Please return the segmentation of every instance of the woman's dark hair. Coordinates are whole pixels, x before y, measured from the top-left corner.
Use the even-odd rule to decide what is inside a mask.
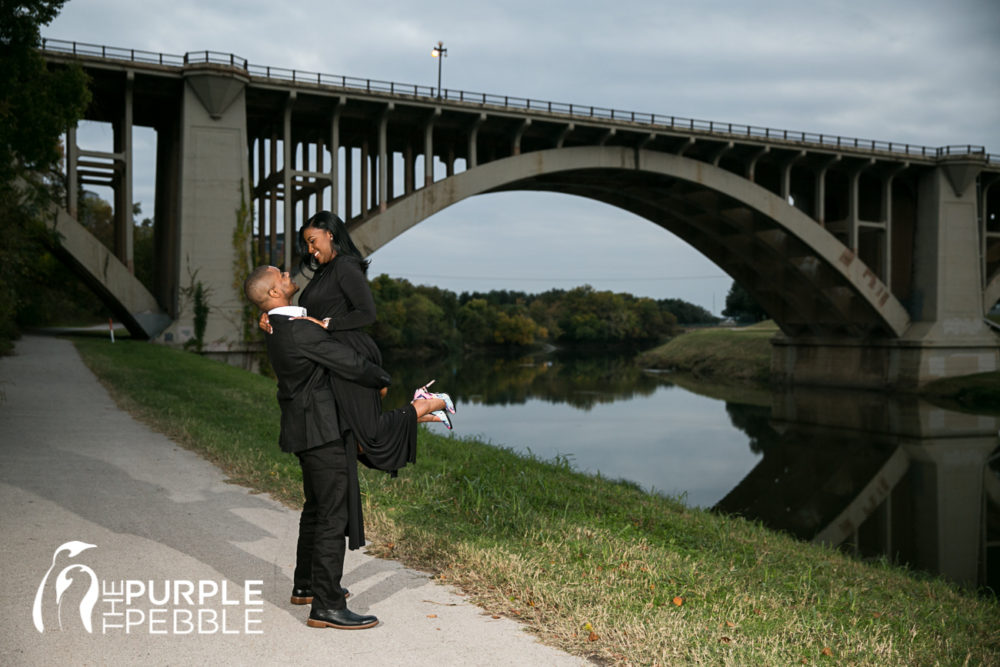
[[[308,252],[308,244],[305,239],[305,229],[310,228],[328,231],[332,234],[333,247],[337,254],[352,257],[359,261],[363,271],[367,271],[370,260],[365,259],[350,237],[345,225],[340,217],[328,211],[320,211],[310,218],[300,231],[297,239],[298,249],[301,259],[301,265],[315,271],[321,266],[316,258]]]

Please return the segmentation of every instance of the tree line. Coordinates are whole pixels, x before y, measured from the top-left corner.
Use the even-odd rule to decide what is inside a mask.
[[[719,321],[703,308],[678,299],[656,300],[624,293],[596,290],[588,285],[567,290],[555,289],[538,294],[506,290],[455,293],[441,288],[414,285],[408,281],[381,274],[370,281],[378,313],[377,321],[372,330],[373,336],[383,348],[452,350],[464,347],[516,347],[542,344],[569,345],[642,345],[655,343],[676,334],[678,324],[707,324]]]

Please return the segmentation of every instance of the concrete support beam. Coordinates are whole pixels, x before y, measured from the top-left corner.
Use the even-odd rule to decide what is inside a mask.
[[[386,176],[387,200],[390,202],[394,200],[396,196],[395,179],[395,153],[389,150],[386,166]]]
[[[885,230],[882,256],[883,268],[883,273],[882,277],[888,288],[892,290],[892,188],[895,177],[909,166],[908,162],[888,171],[883,176],[881,219]]]
[[[716,152],[711,161],[712,165],[717,167],[723,156],[728,152],[733,149],[734,145],[734,141],[728,141]]]
[[[478,166],[478,135],[480,126],[486,121],[487,117],[486,113],[480,113],[473,122],[469,129],[467,170],[472,169]]]
[[[293,172],[292,176],[293,184],[293,189],[297,194],[301,203],[301,216],[299,228],[303,227],[310,214],[310,202],[312,194],[309,185],[308,175],[312,171],[310,157],[310,144],[307,142],[299,142],[299,146],[302,154],[301,167],[299,165],[298,160],[296,160],[296,168]]]
[[[58,233],[60,241],[50,249],[69,263],[74,271],[101,299],[119,321],[126,325],[131,335],[138,339],[152,338],[161,332],[171,321],[142,283],[95,237],[73,217],[63,210],[53,206],[46,218],[49,222],[49,228]]]
[[[243,297],[235,287],[234,264],[238,253],[247,252],[249,247],[235,248],[233,240],[237,212],[247,191],[246,181],[250,174],[246,119],[246,78],[230,69],[192,66],[191,73],[197,81],[188,81],[186,69],[180,118],[179,215],[180,306],[177,319],[157,339],[177,346],[195,337],[193,288],[200,283],[209,311],[203,341],[205,354],[221,357],[245,353],[246,342],[242,340]],[[227,99],[224,104],[206,106],[205,100]],[[286,163],[285,183],[290,177],[290,164]]]
[[[433,112],[429,118],[425,121],[423,129],[424,139],[424,187],[430,186],[434,182],[433,173],[434,152],[433,133],[433,127],[436,120],[441,114],[441,110],[438,106]]]
[[[521,154],[521,140],[525,131],[531,124],[531,118],[526,118],[517,127],[512,138],[511,149],[511,154],[516,156]]]
[[[830,158],[818,167],[816,174],[816,196],[814,218],[822,228],[826,226],[825,215],[825,190],[826,182],[825,178],[827,170],[835,163],[841,160],[841,156],[837,155]]]
[[[339,215],[339,206],[341,199],[339,195],[341,186],[339,181],[340,159],[340,120],[346,98],[342,96],[335,106],[331,117],[330,132],[330,145],[331,163],[329,177],[332,185],[331,190],[331,212]]]
[[[859,182],[861,174],[870,167],[874,165],[874,159],[871,159],[866,162],[858,166],[849,173],[847,228],[847,245],[853,252],[858,253],[858,232],[860,220],[859,187]]]
[[[562,130],[559,135],[555,147],[558,148],[562,148],[568,135],[574,131],[575,127],[575,123],[568,123]]]
[[[760,158],[770,152],[770,146],[765,146],[754,153],[751,157],[746,166],[746,178],[751,182],[755,182],[755,167]]]
[[[791,194],[790,189],[790,181],[791,171],[794,165],[806,156],[806,152],[803,150],[785,162],[782,167],[781,196],[786,202]]]
[[[277,210],[278,194],[276,191],[276,185],[272,185],[270,190],[269,205],[269,239],[270,243],[269,264],[275,266],[279,264],[277,249],[278,232],[277,225]],[[269,146],[270,170],[269,172],[271,177],[275,176],[278,170],[277,166],[278,140],[276,128],[272,132]]]
[[[454,170],[456,159],[454,145],[449,143],[446,153],[446,159],[445,163],[446,171],[446,177],[450,177],[454,175],[455,171]]]
[[[371,211],[373,200],[372,192],[373,186],[371,175],[371,161],[369,141],[367,137],[362,139],[360,161],[360,210],[359,217],[363,219],[367,218]]]
[[[78,155],[77,136],[77,127],[74,122],[67,129],[66,147],[65,145],[67,172],[66,176],[67,204],[67,210],[70,216],[75,219],[78,215],[78,198],[80,185],[78,181],[77,166]]]
[[[267,192],[265,188],[259,187],[256,193],[258,215],[257,220],[257,258],[263,258],[266,250],[266,224],[267,220],[266,213]],[[257,152],[256,159],[256,185],[263,184],[267,177],[266,166],[266,147],[263,137],[258,137],[256,141]]]
[[[983,311],[980,297],[983,281],[980,263],[967,260],[978,255],[980,247],[978,214],[974,183],[969,183],[964,192],[956,195],[944,169],[938,168],[923,174],[919,183],[914,262],[914,280],[911,316],[924,330],[919,337],[979,340],[986,335],[982,321]]]
[[[134,205],[132,193],[133,176],[132,142],[134,73],[130,70],[126,74],[122,115],[114,126],[114,151],[121,156],[121,161],[116,167],[114,179],[115,185],[114,219],[115,235],[115,254],[130,271],[134,274],[134,225],[132,209]]]
[[[379,118],[378,143],[378,166],[379,170],[378,181],[378,203],[379,211],[386,211],[389,196],[388,187],[388,180],[389,176],[388,163],[389,158],[387,146],[388,142],[387,134],[388,118],[394,107],[394,103],[388,103]]]
[[[344,190],[345,210],[343,220],[346,222],[351,220],[354,216],[353,212],[354,176],[354,150],[352,146],[348,145],[345,151],[345,179]]]
[[[293,89],[289,94],[285,105],[283,119],[283,137],[282,141],[283,153],[282,165],[283,183],[283,207],[284,241],[283,266],[287,272],[292,269],[293,251],[295,236],[294,214],[295,202],[292,179],[294,168],[292,138],[292,113],[297,95]]]
[[[404,166],[404,196],[412,193],[415,189],[415,166],[416,156],[411,142],[407,142],[405,147],[403,156]]]

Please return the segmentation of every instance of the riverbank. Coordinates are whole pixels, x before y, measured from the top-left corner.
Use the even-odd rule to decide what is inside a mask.
[[[849,664],[992,664],[1000,653],[1000,606],[994,598],[978,597],[945,582],[881,563],[863,563],[826,548],[805,544],[748,522],[688,508],[675,500],[645,493],[633,485],[575,473],[566,460],[542,461],[470,439],[452,439],[421,429],[417,464],[402,470],[398,479],[367,471],[362,476],[371,553],[400,560],[461,587],[490,613],[518,618],[549,644],[601,661],[636,664],[675,663],[789,664],[833,659]],[[277,450],[278,415],[272,380],[193,355],[143,343],[77,339],[82,356],[126,409],[224,468],[233,480],[269,493],[292,506],[301,502],[301,479],[295,460]],[[227,410],[217,409],[222,396]]]
[[[763,386],[769,382],[771,353],[770,340],[778,329],[771,320],[742,328],[709,328],[692,330],[674,338],[665,344],[636,356],[636,363],[646,369],[670,371],[691,376],[696,383],[717,383],[722,386],[736,382]],[[918,392],[941,406],[983,414],[1000,415],[1000,371],[944,379],[929,383]],[[685,381],[682,377],[679,383],[683,385]]]
[[[664,344],[638,355],[636,363],[646,369],[665,370],[689,374],[699,379],[763,383],[770,381],[771,339],[779,329],[771,320],[745,327],[717,327],[694,329],[678,336]]]

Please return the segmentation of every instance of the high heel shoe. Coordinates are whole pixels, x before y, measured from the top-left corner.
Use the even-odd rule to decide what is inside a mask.
[[[424,385],[425,386],[420,387],[414,391],[413,398],[414,400],[421,399],[428,399],[433,397],[429,391],[428,392],[428,387],[432,385],[436,381],[433,379]]]
[[[429,414],[435,417],[437,417],[438,421],[443,423],[448,430],[452,430],[453,426],[451,421],[447,413],[443,410],[440,410],[429,413]]]
[[[429,392],[427,388],[436,381],[432,380],[422,387],[418,388],[414,393],[414,400],[421,399],[439,399],[444,401],[447,409],[451,414],[455,414],[456,410],[453,401],[447,393],[437,393]]]

